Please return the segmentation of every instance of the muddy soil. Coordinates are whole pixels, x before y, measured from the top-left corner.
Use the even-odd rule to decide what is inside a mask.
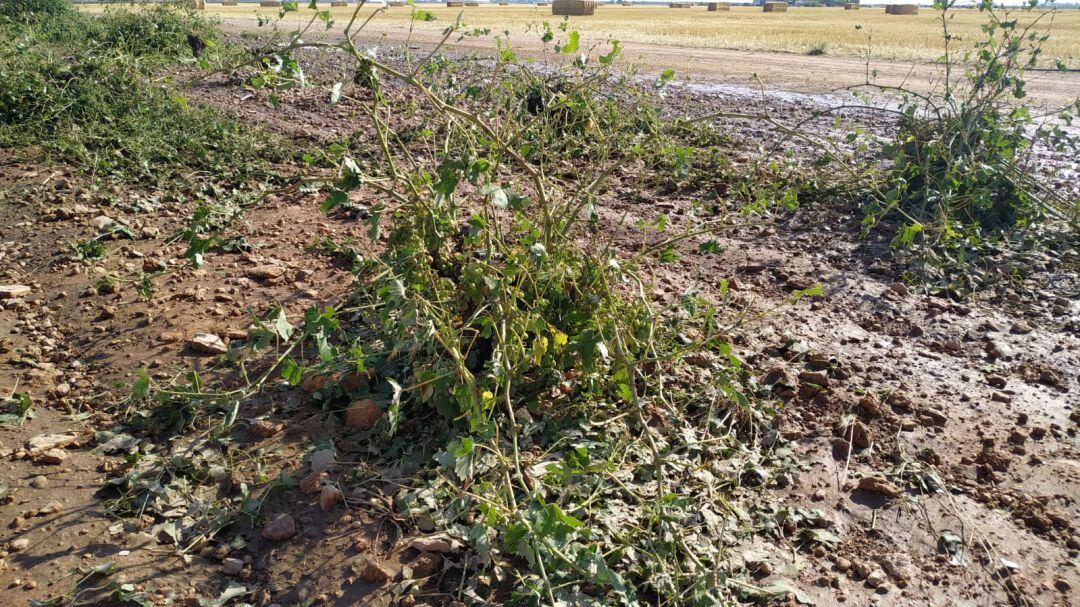
[[[789,93],[817,94],[830,93],[846,96],[845,88],[865,84],[869,70],[875,83],[886,86],[906,86],[923,93],[939,88],[943,74],[941,67],[937,65],[872,59],[869,67],[864,59],[720,49],[695,49],[691,51],[675,46],[648,44],[622,40],[623,57],[646,73],[654,75],[673,68],[679,78],[715,87],[747,87],[756,94],[759,78],[767,90],[780,94]],[[1028,73],[1028,101],[1037,107],[1058,108],[1073,103],[1080,94],[1080,71],[1062,72],[1048,70]],[[381,22],[375,19],[356,36],[357,43],[377,48],[393,48],[409,43],[416,49],[428,49],[441,42],[442,34],[429,31],[410,31],[406,25]],[[447,39],[443,47],[456,53],[474,56],[491,56],[494,48],[487,37],[455,35]],[[517,36],[511,39],[516,52],[523,57],[544,59],[544,46],[538,34]],[[222,29],[236,33],[258,31],[257,23],[251,18],[226,17],[222,19]],[[311,31],[309,37],[328,40],[339,39],[346,24],[339,22],[327,31]]]
[[[886,244],[860,238],[858,212],[840,203],[796,210],[763,225],[735,226],[718,234],[723,254],[702,257],[695,242],[684,242],[678,264],[652,268],[654,298],[669,302],[692,289],[719,300],[718,279],[727,279],[742,322],[732,327],[740,353],[762,378],[791,387],[775,425],[807,464],[793,487],[776,491],[775,499],[823,511],[842,538],[837,549],[803,553],[784,543],[759,541],[742,552],[764,583],[788,579],[819,605],[1075,605],[1078,584],[1080,467],[1076,430],[1080,414],[1080,301],[1077,251],[1052,251],[1021,260],[1031,274],[1025,289],[996,303],[979,300],[957,303],[898,284]],[[212,373],[213,359],[191,345],[196,332],[242,341],[251,319],[279,302],[290,316],[346,293],[354,280],[346,268],[307,247],[322,236],[366,241],[366,226],[348,217],[327,217],[319,212],[320,196],[303,193],[280,194],[247,212],[231,233],[254,245],[248,253],[213,254],[199,271],[190,268],[173,236],[191,211],[190,200],[162,200],[156,190],[135,186],[103,190],[64,166],[30,166],[6,156],[0,165],[0,284],[28,285],[31,291],[0,302],[0,389],[32,395],[35,415],[21,426],[0,428],[3,482],[13,491],[0,506],[1,605],[16,605],[65,594],[78,577],[71,570],[115,561],[120,578],[150,592],[156,604],[194,605],[217,596],[230,584],[243,584],[257,605],[389,605],[397,602],[395,584],[356,566],[357,556],[374,557],[390,579],[431,563],[400,536],[390,505],[375,495],[346,496],[345,504],[325,510],[299,487],[283,487],[262,506],[266,519],[289,514],[299,531],[284,541],[266,539],[258,528],[239,529],[234,547],[180,554],[138,519],[110,516],[98,493],[124,461],[93,448],[92,434],[114,423],[102,404],[119,402],[141,366],[162,382],[191,367]],[[223,78],[189,88],[188,96],[285,134],[331,142],[363,124],[345,104],[327,112],[318,92],[296,92],[275,109]],[[311,408],[302,390],[275,393],[239,413],[270,466],[305,476],[304,452],[327,438],[343,438],[332,415]],[[627,251],[640,244],[628,227],[665,212],[677,227],[694,201],[677,191],[654,199],[622,199],[616,186],[602,205],[602,229]],[[125,224],[135,237],[108,241],[104,260],[73,260],[70,246],[95,235],[111,220]],[[735,93],[686,89],[672,95],[673,107],[724,108]],[[748,153],[777,142],[758,124],[729,123]],[[774,100],[790,116],[811,116],[818,102],[796,95]],[[921,494],[880,481],[895,469],[926,487]],[[455,598],[435,589],[412,604],[453,605]],[[159,270],[149,294],[140,293],[132,277]],[[820,283],[825,295],[792,301],[791,292]],[[66,433],[52,449],[32,450],[36,437]],[[281,432],[256,432],[259,419],[283,420]],[[822,82],[823,69],[798,76],[807,90]],[[436,553],[439,571],[449,570],[456,555]],[[756,70],[742,53],[737,70]]]

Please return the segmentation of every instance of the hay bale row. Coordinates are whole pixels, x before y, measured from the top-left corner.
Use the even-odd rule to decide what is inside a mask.
[[[537,1],[536,6],[540,7],[544,7],[551,6],[551,3],[549,2],[538,2]]]
[[[259,6],[262,7],[278,8],[282,6],[280,0],[260,0]]]
[[[445,3],[447,7],[463,7],[465,3],[461,0],[449,0]]]
[[[390,7],[404,7],[408,4],[402,0],[391,0],[386,4]]]
[[[465,7],[479,7],[480,5],[481,4],[477,1],[466,1],[464,4]]]
[[[235,0],[222,0],[221,5],[222,6],[237,6],[238,2]]]
[[[857,3],[846,3],[844,6],[845,10],[859,10],[861,4]]]
[[[330,6],[333,7],[346,7],[350,4],[345,0],[334,0],[330,2]]]
[[[769,2],[764,2],[762,6],[763,6],[763,12],[786,12],[788,9],[788,2],[781,2],[771,1]]]
[[[593,0],[555,0],[551,5],[553,15],[568,16],[584,16],[593,15],[597,7],[597,2]]]
[[[731,10],[731,6],[729,2],[710,2],[707,6],[707,11],[712,12],[723,12]]]
[[[917,15],[920,7],[916,4],[890,4],[892,5],[887,5],[885,10],[886,14],[901,15]]]
[[[692,3],[688,2],[669,2],[669,8],[692,8]]]

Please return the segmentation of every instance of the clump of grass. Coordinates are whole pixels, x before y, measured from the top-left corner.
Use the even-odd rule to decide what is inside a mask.
[[[213,44],[216,35],[212,26],[199,16],[167,6],[158,6],[137,12],[111,11],[99,18],[89,18],[73,10],[34,11],[34,24],[12,19],[0,20],[0,127],[0,145],[38,151],[46,158],[71,162],[99,175],[120,174],[159,182],[186,169],[212,171],[221,179],[242,178],[259,159],[273,159],[278,153],[267,137],[209,109],[189,106],[185,99],[169,89],[151,83],[156,69],[193,55],[189,37]]]
[[[806,53],[806,55],[811,56],[821,56],[827,54],[827,45],[824,43],[819,43],[809,49]]]
[[[75,11],[69,0],[10,0],[0,4],[0,18],[26,23],[42,21],[43,20],[54,19],[59,16],[69,16]]]

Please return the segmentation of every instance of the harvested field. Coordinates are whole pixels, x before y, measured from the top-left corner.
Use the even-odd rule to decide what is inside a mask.
[[[857,12],[834,8],[825,9],[793,7],[785,15],[763,14],[760,7],[733,6],[730,11],[708,13],[702,6],[689,11],[672,11],[665,7],[650,6],[612,7],[572,26],[593,40],[613,37],[625,43],[708,49],[734,49],[802,54],[824,43],[828,45],[830,54],[845,57],[865,57],[868,33],[873,36],[873,56],[884,59],[935,61],[943,51],[939,21],[931,10],[896,21],[880,7],[867,7]],[[513,40],[527,37],[525,31],[550,17],[550,10],[531,6],[512,5],[507,7],[483,5],[467,12],[466,21],[472,26],[492,28],[495,32],[509,29]],[[1052,35],[1043,52],[1047,59],[1059,59],[1074,68],[1080,68],[1080,10],[1064,10],[1053,20]],[[955,35],[954,48],[969,48],[977,38],[980,21],[978,11],[958,10],[950,23]],[[408,28],[408,12],[396,9],[375,20],[373,32],[404,33]],[[418,31],[439,32],[456,18],[456,12],[437,5],[423,4],[436,17],[435,22],[414,24]],[[209,4],[207,12],[231,20],[254,21],[253,11],[247,6],[231,7]],[[333,14],[340,23],[351,13],[351,9],[333,9]],[[365,17],[372,9],[365,9],[361,14]]]

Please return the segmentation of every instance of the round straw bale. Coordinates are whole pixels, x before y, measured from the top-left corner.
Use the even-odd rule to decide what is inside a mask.
[[[551,5],[553,15],[584,16],[593,15],[597,7],[597,2],[593,0],[555,0]]]

